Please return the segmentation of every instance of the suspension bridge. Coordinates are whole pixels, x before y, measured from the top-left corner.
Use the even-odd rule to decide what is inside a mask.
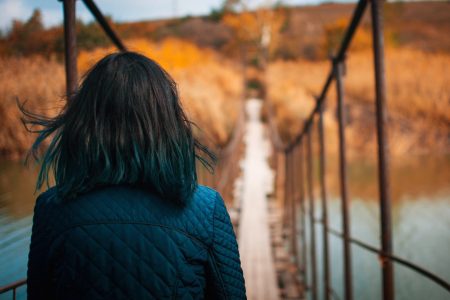
[[[338,49],[330,62],[330,71],[324,81],[323,90],[318,91],[314,108],[305,120],[301,131],[290,144],[283,143],[278,132],[272,107],[262,99],[248,99],[243,102],[241,112],[231,138],[226,146],[217,150],[219,159],[216,171],[212,174],[199,167],[199,183],[216,188],[226,200],[238,240],[248,299],[274,300],[281,299],[340,299],[332,284],[330,267],[331,261],[330,236],[340,237],[343,249],[341,261],[343,265],[342,280],[343,299],[354,300],[352,245],[373,253],[378,257],[382,280],[381,291],[382,299],[395,300],[394,264],[402,265],[450,293],[450,284],[430,271],[394,254],[392,232],[387,125],[386,96],[383,35],[383,2],[379,0],[360,0],[355,6],[352,18]],[[345,112],[344,69],[347,52],[357,29],[366,10],[370,13],[372,30],[375,92],[375,116],[377,131],[377,147],[379,203],[380,247],[375,247],[351,236],[350,223],[345,128]],[[339,175],[342,227],[337,229],[329,226],[326,168],[327,164],[323,112],[329,90],[336,88],[337,116],[339,144]],[[78,81],[76,48],[75,13],[75,0],[63,0],[64,14],[66,80],[67,94],[74,92]],[[119,51],[126,51],[126,47],[110,26],[93,0],[82,0]],[[319,162],[320,218],[315,211],[315,202],[313,172],[313,142],[318,142]],[[15,300],[19,289],[26,285],[26,278],[0,288],[0,295],[10,294]],[[262,122],[260,110],[264,103],[267,108],[267,122]],[[322,258],[321,264],[317,264],[319,254]],[[321,225],[321,230],[317,230],[317,224]]]

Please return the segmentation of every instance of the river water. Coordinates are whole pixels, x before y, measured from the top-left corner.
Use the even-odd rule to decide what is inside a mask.
[[[397,158],[391,161],[392,227],[394,254],[427,269],[448,282],[450,281],[450,156],[433,157],[427,156]],[[380,232],[377,175],[376,162],[366,159],[352,161],[348,165],[348,171],[350,202],[350,220],[351,236],[380,249]],[[354,299],[382,299],[381,288],[382,290],[380,265],[377,255],[367,251],[358,246],[352,245],[352,271]],[[422,299],[433,300],[450,299],[450,294],[435,283],[403,266],[394,263],[395,289],[396,299],[418,300]],[[329,196],[329,209],[330,227],[342,233],[341,204],[339,194],[338,160],[333,157],[328,157],[329,166],[326,178]],[[344,299],[343,288],[343,244],[340,238],[329,235],[332,288],[339,299]],[[322,240],[323,228],[321,224],[315,224],[318,268],[318,282],[323,282],[323,271]],[[315,200],[316,218],[320,220],[321,212],[319,181],[316,173],[315,184]],[[323,286],[319,287],[320,300],[323,294]],[[308,226],[307,231],[307,241],[310,236]]]
[[[450,282],[450,156],[421,156],[392,161],[391,169],[393,204],[393,233],[395,254],[412,261],[430,270]],[[34,186],[37,172],[25,167],[20,163],[2,161],[0,165],[0,286],[25,277],[34,202],[36,197]],[[349,163],[349,191],[351,198],[351,232],[354,237],[378,247],[380,233],[378,219],[379,213],[376,180],[376,164],[367,160],[362,160]],[[353,274],[355,299],[381,299],[381,275],[377,256],[353,246]],[[396,299],[425,299],[429,300],[450,299],[450,295],[434,283],[403,267],[395,264]],[[332,266],[332,286],[339,298],[343,300],[342,267],[342,244],[341,240],[331,236],[330,241]],[[327,179],[330,197],[330,226],[338,230],[341,228],[340,205],[337,175],[337,168],[333,167]],[[19,298],[25,299],[25,288],[19,289]],[[319,280],[321,276],[321,253],[318,257]],[[316,200],[318,217],[320,213],[320,201]],[[317,224],[316,234],[321,234],[321,225]],[[10,299],[10,295],[2,295],[0,299]],[[320,249],[321,235],[316,240]],[[329,158],[332,167],[336,159]],[[316,191],[316,199],[320,194]]]

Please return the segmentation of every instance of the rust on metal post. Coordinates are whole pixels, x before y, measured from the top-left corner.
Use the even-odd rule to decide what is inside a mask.
[[[330,298],[331,285],[330,278],[329,252],[328,229],[328,209],[327,204],[326,181],[325,173],[326,171],[326,166],[325,143],[324,138],[323,115],[323,103],[319,109],[318,132],[319,130],[320,157],[320,176],[322,208],[323,237],[323,261],[324,295],[324,300],[329,300]]]
[[[296,146],[292,151],[292,180],[291,178],[292,186],[292,194],[293,192],[291,208],[292,209],[291,214],[292,223],[291,228],[291,247],[292,253],[294,260],[295,265],[298,265],[298,258],[297,243],[298,241],[297,236],[298,232],[297,230],[298,226],[297,219],[297,207],[298,197],[296,181],[298,172],[297,165],[297,159],[298,161],[297,152]]]
[[[283,214],[283,230],[288,226],[287,221],[287,210],[289,199],[289,153],[287,150],[284,154],[284,193]]]
[[[277,184],[276,188],[277,192],[276,200],[278,205],[281,204],[284,198],[284,191],[283,187],[284,183],[284,175],[283,171],[284,165],[284,154],[283,152],[278,150],[274,147],[274,151],[275,151],[277,157],[276,162],[277,160],[276,167],[276,174]]]
[[[307,252],[306,245],[306,222],[305,213],[306,215],[305,206],[305,199],[304,176],[304,145],[303,140],[300,140],[299,146],[299,170],[300,198],[300,212],[301,220],[300,218],[301,226],[301,232],[302,254],[302,272],[304,285],[307,286],[307,255],[306,250]]]
[[[310,230],[310,238],[311,246],[310,244],[311,272],[311,291],[312,299],[315,300],[317,299],[317,285],[316,262],[315,235],[315,209],[314,204],[313,181],[313,168],[312,145],[312,134],[311,125],[307,132],[308,139],[307,148],[307,162],[308,192],[309,196]]]
[[[344,258],[344,271],[345,299],[349,300],[353,300],[352,281],[351,250],[349,230],[350,231],[349,209],[348,188],[347,178],[346,155],[345,132],[345,116],[344,103],[343,76],[343,70],[344,66],[342,61],[334,61],[333,66],[336,78],[338,119],[339,145],[340,179],[340,183],[342,207],[343,240]]]
[[[391,204],[389,180],[388,157],[389,152],[387,132],[386,89],[385,79],[384,56],[383,23],[383,16],[382,11],[383,5],[383,1],[377,0],[371,0],[371,7],[372,24],[373,36],[374,63],[375,71],[376,111],[377,140],[378,148],[378,164],[379,182],[380,204],[381,232],[381,248],[382,252],[388,255],[392,254]],[[383,300],[394,300],[394,286],[393,265],[391,260],[387,259],[382,259]]]
[[[285,168],[284,189],[284,193],[283,214],[283,236],[286,231],[289,222],[288,217],[288,206],[290,193],[289,188],[289,175],[290,177],[289,170],[289,151],[285,151],[284,153],[285,157]]]
[[[64,26],[64,34],[65,56],[66,85],[66,92],[69,100],[71,96],[76,90],[78,78],[77,65],[76,33],[76,0],[62,0],[63,4]]]
[[[289,179],[288,177],[289,185],[289,196],[288,209],[289,217],[288,215],[289,222],[289,226],[288,228],[292,229],[293,225],[292,213],[292,209],[294,201],[294,189],[293,182],[294,184],[293,175],[293,152],[291,149],[289,156],[289,163],[288,161],[289,167],[288,165],[289,171]],[[292,244],[292,239],[291,232],[289,232],[290,240]]]
[[[291,158],[292,156],[290,151],[288,151],[287,154],[286,167],[287,173],[286,177],[287,183],[287,187],[286,216],[286,229],[291,228],[290,227],[291,225],[290,212],[290,207],[292,196],[292,186],[291,181],[292,183],[291,166]],[[286,230],[286,234],[288,234],[287,230]],[[290,235],[289,238],[290,240]]]

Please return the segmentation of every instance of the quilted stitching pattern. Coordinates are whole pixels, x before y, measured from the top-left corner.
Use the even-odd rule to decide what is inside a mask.
[[[222,199],[214,190],[200,186],[191,202],[184,209],[168,203],[145,191],[124,186],[117,186],[100,189],[89,193],[69,203],[58,203],[54,188],[39,197],[36,205],[29,259],[28,282],[28,299],[201,299],[205,298],[222,299],[245,299],[245,290],[237,244],[229,217]]]
[[[213,245],[211,249],[211,255],[213,256],[210,262],[216,264],[216,268],[217,275],[221,280],[223,285],[216,288],[223,289],[220,293],[220,296],[227,299],[245,299],[245,285],[239,257],[238,247],[230,218],[228,214],[223,201],[219,194],[217,194],[216,206],[215,208],[213,222],[214,231],[213,236]]]

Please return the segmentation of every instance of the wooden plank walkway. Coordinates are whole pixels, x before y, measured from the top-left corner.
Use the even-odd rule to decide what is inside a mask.
[[[270,154],[270,145],[264,133],[264,127],[260,119],[261,100],[251,99],[246,102],[246,109],[248,117],[244,139],[246,146],[243,167],[241,201],[241,217],[239,228],[239,246],[243,270],[245,278],[248,300],[279,300],[277,281],[271,249],[267,201],[266,195],[273,190],[273,172],[268,164],[268,158]]]

